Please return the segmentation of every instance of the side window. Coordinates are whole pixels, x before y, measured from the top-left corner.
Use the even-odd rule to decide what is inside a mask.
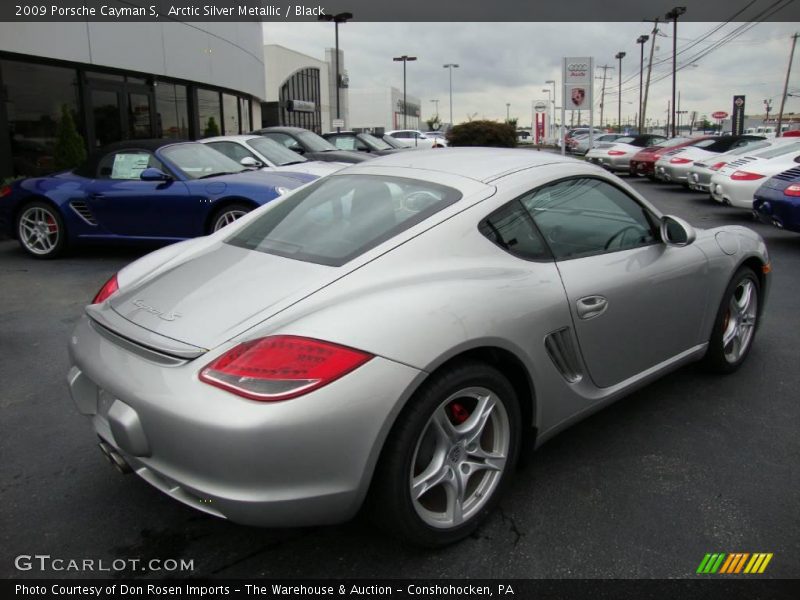
[[[248,157],[258,160],[253,154],[240,144],[233,142],[214,142],[206,144],[220,152],[236,162],[239,163],[243,158]]]
[[[530,216],[518,200],[514,200],[492,213],[479,224],[479,231],[491,241],[514,256],[529,260],[535,260],[552,259],[544,242],[534,226]]]
[[[410,138],[409,132],[401,131],[393,134],[392,133],[393,137],[400,139],[406,139]]]
[[[628,249],[655,243],[658,239],[655,228],[643,207],[622,191],[608,183],[598,179],[580,178],[561,181],[541,188],[522,198],[521,202],[530,213],[557,260],[562,260]]]
[[[369,151],[369,149],[367,145],[362,141],[357,138],[352,138],[354,142],[354,148],[359,151]]]
[[[146,168],[153,167],[157,168],[163,171],[164,168],[160,161],[154,157],[151,153],[144,150],[125,150],[109,154],[102,158],[98,165],[97,178],[101,179],[124,180],[138,180],[141,174]]]

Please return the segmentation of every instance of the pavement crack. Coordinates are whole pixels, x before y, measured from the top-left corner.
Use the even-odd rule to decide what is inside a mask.
[[[520,531],[516,523],[514,518],[506,514],[505,510],[501,507],[498,507],[498,512],[500,516],[502,523],[507,524],[511,532],[515,537],[513,541],[513,545],[516,546],[521,538],[524,534]]]

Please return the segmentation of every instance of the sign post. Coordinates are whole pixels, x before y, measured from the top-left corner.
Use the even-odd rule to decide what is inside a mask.
[[[565,141],[565,115],[567,104],[571,110],[589,110],[589,149],[593,148],[593,84],[594,62],[593,57],[565,57],[563,61],[562,84],[561,131],[561,147],[562,155],[566,154]]]
[[[744,130],[745,106],[745,95],[735,95],[733,99],[732,131],[732,135],[742,135]]]

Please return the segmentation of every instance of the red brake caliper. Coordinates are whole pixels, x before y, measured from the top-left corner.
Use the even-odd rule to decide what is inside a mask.
[[[448,405],[450,415],[457,425],[461,424],[469,418],[470,414],[468,410],[464,406],[458,402],[453,402]]]
[[[57,226],[55,221],[51,215],[47,215],[46,217],[46,221],[48,228],[49,233],[55,233],[57,230]]]

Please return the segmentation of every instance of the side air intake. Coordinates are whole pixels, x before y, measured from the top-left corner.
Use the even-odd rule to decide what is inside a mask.
[[[581,380],[583,375],[575,346],[572,337],[570,328],[566,327],[549,334],[545,337],[545,347],[551,359],[558,370],[569,383],[575,383]]]

